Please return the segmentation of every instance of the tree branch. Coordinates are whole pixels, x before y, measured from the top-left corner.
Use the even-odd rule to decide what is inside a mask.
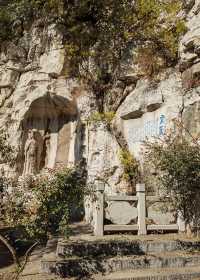
[[[11,254],[14,262],[16,266],[19,266],[20,265],[19,260],[16,253],[15,249],[11,246],[5,237],[3,237],[0,233],[0,240],[7,248]]]

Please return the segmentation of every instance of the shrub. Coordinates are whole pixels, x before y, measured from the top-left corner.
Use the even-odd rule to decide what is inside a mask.
[[[0,12],[0,42],[3,41],[7,41],[5,40],[11,39],[12,35],[11,37],[12,32],[11,19],[8,11],[5,7],[1,7]]]
[[[182,134],[174,135],[167,135],[162,141],[158,140],[153,143],[146,143],[147,152],[145,157],[147,162],[150,162],[154,167],[156,171],[156,175],[159,180],[160,185],[163,189],[163,195],[170,195],[174,208],[181,213],[187,225],[192,223],[199,226],[200,218],[200,210],[199,206],[200,200],[200,147],[197,141],[192,138],[192,141]]]
[[[8,137],[7,133],[3,130],[1,128],[0,133],[0,163],[8,163],[9,165],[13,165],[15,159],[16,153],[16,152],[13,146],[11,146],[8,142]]]
[[[139,47],[136,53],[135,60],[135,61],[139,68],[140,74],[148,78],[153,78],[158,74],[160,73],[161,69],[163,69],[166,67],[166,63],[162,57],[157,54],[155,48],[154,50],[151,46],[148,46],[144,47]]]
[[[2,22],[2,31],[3,36],[0,36],[0,41],[4,40],[6,32],[8,37],[12,38],[9,27],[17,20],[24,22],[32,22],[36,19],[43,18],[47,24],[51,21],[57,23],[64,31],[67,53],[72,61],[72,65],[77,64],[77,70],[79,69],[78,65],[90,56],[99,68],[99,72],[107,72],[115,77],[117,70],[120,70],[119,63],[130,47],[130,43],[134,43],[137,46],[142,46],[148,44],[156,53],[158,57],[162,57],[168,64],[172,63],[177,60],[178,41],[180,37],[186,30],[185,24],[179,13],[183,7],[181,0],[176,1],[170,0],[166,1],[162,0],[112,0],[108,1],[102,0],[97,1],[89,0],[72,1],[60,0],[14,0],[3,9],[3,13],[0,17],[0,23]],[[90,72],[89,78],[91,78],[92,72]]]
[[[126,181],[132,185],[130,186],[135,186],[138,182],[140,179],[140,172],[139,163],[128,150],[124,149],[120,151],[120,160],[122,165],[124,169],[124,171],[123,176]]]
[[[6,191],[4,198],[5,219],[8,225],[24,227],[29,238],[42,240],[46,240],[49,235],[60,234],[68,237],[69,231],[68,227],[71,215],[74,209],[82,206],[84,196],[86,192],[85,181],[85,175],[82,169],[59,169],[57,170],[51,170],[46,174],[34,176],[29,176],[24,179],[11,191]]]
[[[102,113],[96,112],[91,115],[89,119],[89,122],[95,123],[98,122],[104,122],[109,125],[110,125],[115,116],[115,112],[109,111],[111,112],[106,112]]]

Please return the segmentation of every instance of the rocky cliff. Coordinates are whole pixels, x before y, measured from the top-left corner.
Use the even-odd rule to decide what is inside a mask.
[[[115,116],[111,123],[112,133],[104,121],[91,121],[90,116],[98,110],[93,93],[77,79],[68,77],[68,63],[65,53],[65,47],[62,33],[57,29],[56,25],[50,23],[47,27],[39,20],[34,23],[29,31],[24,30],[23,34],[17,42],[6,43],[1,46],[0,59],[0,127],[8,132],[10,142],[16,149],[17,158],[15,168],[11,169],[3,164],[5,171],[19,175],[23,173],[25,158],[25,144],[27,140],[29,130],[35,129],[38,133],[37,140],[39,144],[39,159],[38,171],[45,167],[52,168],[59,164],[71,166],[83,159],[86,163],[88,174],[88,181],[92,182],[99,177],[106,179],[106,191],[111,193],[122,192],[130,192],[129,186],[123,176],[123,167],[120,161],[119,154],[121,148],[127,147],[132,154],[142,161],[141,152],[142,143],[145,139],[163,135],[169,129],[173,128],[173,120],[180,117],[184,122],[185,127],[196,136],[200,131],[200,116],[199,112],[200,104],[200,1],[195,1],[187,1],[188,9],[186,19],[188,30],[179,43],[179,62],[175,67],[167,69],[159,75],[159,79],[155,82],[139,77],[134,63],[128,58],[124,63],[121,75],[104,101],[104,111],[115,111]],[[16,32],[20,32],[20,27],[16,25]]]

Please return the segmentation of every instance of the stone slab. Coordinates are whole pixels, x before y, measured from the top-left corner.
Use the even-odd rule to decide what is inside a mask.
[[[134,231],[138,230],[138,225],[105,225],[104,227],[104,231]]]
[[[199,266],[195,266],[195,267],[186,268],[180,267],[182,268],[167,268],[161,269],[163,268],[157,269],[143,269],[135,271],[135,270],[123,272],[116,272],[104,277],[100,276],[101,278],[96,277],[96,280],[126,280],[140,280],[138,279],[145,280],[169,280],[178,279],[182,280],[195,279],[199,279],[200,275],[200,270]]]
[[[110,220],[113,224],[123,225],[127,225],[128,224],[133,220],[137,218],[138,214],[137,208],[131,205],[129,202],[125,201],[114,201],[110,203],[109,202],[108,206],[105,211],[106,211],[106,219]]]
[[[160,202],[156,202],[149,206],[147,212],[148,210],[148,219],[149,219],[153,222],[151,223],[162,225],[172,224],[176,222],[175,220],[174,213],[169,211],[166,207],[167,207],[168,204],[166,203]],[[163,209],[164,207],[164,211]]]

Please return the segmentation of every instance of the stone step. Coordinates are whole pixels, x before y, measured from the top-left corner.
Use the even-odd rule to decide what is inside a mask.
[[[200,253],[192,254],[185,252],[178,251],[176,252],[171,252],[152,254],[140,256],[128,256],[109,258],[101,257],[103,258],[83,258],[73,257],[64,259],[55,255],[47,256],[43,258],[42,263],[42,271],[46,273],[54,273],[60,276],[65,277],[82,276],[86,276],[97,273],[109,273],[111,272],[144,269],[148,268],[150,269],[165,268],[186,267],[190,267],[200,265]]]
[[[93,279],[98,280],[188,280],[192,279],[199,280],[200,278],[200,266],[193,266],[195,267],[177,268],[171,268],[153,269],[149,269],[135,270],[123,272],[116,272],[106,276],[100,275],[93,278]]]
[[[60,241],[58,243],[56,255],[58,256],[67,257],[73,256],[84,257],[110,256],[115,256],[120,255],[124,256],[133,255],[141,255],[150,253],[154,253],[167,252],[185,249],[192,250],[200,250],[200,241],[195,241],[195,242],[175,240],[160,241],[156,241],[126,240],[111,240],[109,241],[94,241],[96,242],[78,241],[74,242]]]

